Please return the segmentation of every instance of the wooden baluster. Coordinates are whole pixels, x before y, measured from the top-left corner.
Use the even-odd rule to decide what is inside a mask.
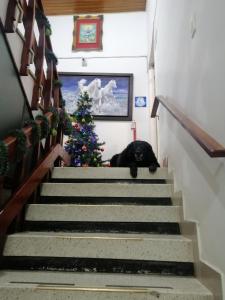
[[[35,76],[36,74],[36,80],[34,85],[32,101],[31,106],[32,109],[38,109],[39,103],[39,98],[43,97],[42,96],[42,85],[44,73],[43,66],[44,66],[45,50],[45,26],[41,26],[43,27],[39,28],[39,41],[36,53],[35,61],[36,71]]]
[[[29,0],[29,3],[27,9],[26,14],[24,17],[25,37],[25,41],[22,53],[21,62],[20,74],[26,76],[28,75],[28,67],[31,63],[33,54],[32,49],[34,38],[34,30],[35,10],[35,6],[36,0]]]
[[[55,108],[59,108],[59,102],[60,88],[58,87],[54,87],[53,92],[54,104],[53,104]]]
[[[51,104],[52,98],[52,91],[53,73],[53,62],[51,61],[49,62],[47,62],[47,77],[44,88],[44,110],[46,110],[50,107],[52,106],[52,102]]]
[[[7,33],[11,33],[15,32],[16,28],[15,27],[15,11],[17,3],[17,0],[9,0],[8,4],[6,17],[5,24],[5,30]]]
[[[4,199],[2,198],[3,190],[4,177],[2,176],[0,176],[0,208],[3,204]]]

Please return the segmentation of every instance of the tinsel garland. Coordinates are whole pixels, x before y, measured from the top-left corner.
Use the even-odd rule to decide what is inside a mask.
[[[55,107],[52,107],[48,109],[47,112],[51,112],[52,114],[52,120],[51,129],[51,133],[54,137],[57,133],[57,130],[60,119],[58,111]]]
[[[62,112],[61,110],[60,117],[60,125],[62,126],[63,130],[63,134],[67,136],[71,135],[73,130],[72,123],[72,122],[69,115],[68,114],[64,109]]]
[[[60,101],[59,106],[62,108],[66,107],[65,106],[65,99],[64,101],[63,97],[60,97],[59,103]]]
[[[47,62],[50,63],[51,61],[56,65],[58,64],[58,60],[54,53],[50,50],[51,49],[46,48],[45,54]]]
[[[40,141],[41,137],[41,128],[39,124],[37,124],[34,120],[30,120],[25,122],[25,125],[30,125],[32,128],[32,144],[35,145]]]
[[[45,138],[49,135],[50,131],[50,126],[48,118],[44,115],[37,115],[35,119],[35,120],[39,120],[42,121],[41,126],[41,139]]]
[[[4,176],[6,174],[9,169],[9,165],[8,152],[8,148],[6,144],[2,141],[0,141],[0,176]]]
[[[57,79],[53,81],[53,83],[54,87],[58,87],[61,88],[63,84],[62,83],[60,80]]]
[[[50,36],[52,33],[52,31],[50,23],[48,19],[42,11],[38,8],[36,8],[36,20],[40,27],[41,26],[45,26],[45,32],[46,36]]]
[[[27,150],[26,136],[23,130],[19,129],[17,129],[12,131],[8,134],[15,137],[17,141],[16,150],[16,154],[15,158],[17,162],[21,161],[23,157]]]

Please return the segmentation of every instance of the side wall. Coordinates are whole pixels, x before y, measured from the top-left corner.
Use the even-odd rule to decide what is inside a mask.
[[[214,1],[208,0],[163,0],[157,2],[157,7],[154,32],[155,50],[156,94],[165,96],[183,112],[222,144],[225,145],[225,137],[224,133],[225,123],[224,113],[225,109],[224,95],[225,91],[224,79],[225,75],[225,62],[224,58],[225,48],[225,42],[223,30],[225,23],[225,4],[223,0]],[[210,158],[169,114],[162,106],[159,111],[160,117],[160,143],[161,159],[168,156],[170,169],[174,171],[175,177],[176,189],[183,192],[186,219],[197,221],[200,236],[200,258],[225,275],[225,261],[224,257],[225,239],[224,231],[225,227],[225,159],[215,158]],[[150,9],[148,25],[153,21],[153,14]],[[148,4],[150,8],[156,6],[156,1],[150,1]]]
[[[105,14],[103,26],[103,51],[80,52],[72,52],[73,16],[69,16],[49,17],[53,32],[52,39],[53,48],[59,60],[58,70],[64,72],[99,73],[134,73],[134,79],[133,100],[135,96],[148,96],[147,57],[147,46],[146,35],[147,25],[146,20],[147,14],[144,12],[137,13]],[[133,138],[131,128],[131,122],[105,121],[96,121],[96,131],[100,139],[106,142],[103,159],[109,159],[112,155],[121,151]],[[137,124],[137,138],[140,139],[150,141],[150,126],[145,124],[150,124],[150,119],[149,98],[147,108],[137,108],[133,107],[133,119]],[[82,56],[87,60],[87,67],[82,67]]]

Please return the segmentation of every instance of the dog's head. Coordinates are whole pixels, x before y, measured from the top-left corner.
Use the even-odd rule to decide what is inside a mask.
[[[141,162],[146,161],[147,158],[151,149],[151,147],[148,143],[140,141],[136,141],[131,143],[129,148],[128,150],[130,159],[137,162]]]

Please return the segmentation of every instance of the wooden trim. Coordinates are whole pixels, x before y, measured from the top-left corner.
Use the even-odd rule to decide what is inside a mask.
[[[47,63],[47,77],[45,82],[44,91],[44,109],[47,110],[51,105],[52,94],[53,80],[53,63],[52,61]]]
[[[36,73],[35,72],[36,79],[33,91],[32,102],[31,106],[33,110],[34,109],[38,109],[38,105],[39,97],[41,96],[40,89],[42,84],[44,72],[43,70],[45,54],[45,26],[41,27],[43,28],[39,28],[39,32],[40,34],[39,38],[39,42],[36,53],[35,59]]]
[[[24,24],[25,30],[25,42],[22,53],[21,64],[20,74],[25,76],[28,75],[27,67],[30,65],[30,49],[32,49],[33,42],[34,38],[34,30],[35,10],[35,0],[29,0],[29,3],[27,8],[27,12],[25,16],[25,20]]]
[[[155,118],[157,116],[157,112],[159,104],[159,102],[158,97],[157,99],[155,96],[154,101],[151,114],[151,118]]]
[[[65,163],[69,165],[69,160],[70,160],[68,155],[60,144],[58,144],[52,148],[46,156],[41,162],[31,175],[24,183],[15,193],[1,212],[0,217],[0,235],[3,236],[5,235],[9,226],[14,219],[21,211],[23,207],[34,192],[41,183],[43,179],[49,171],[53,166],[55,161],[59,157],[64,160]]]
[[[183,128],[185,128],[193,138],[206,152],[210,157],[225,157],[225,148],[220,144],[211,136],[190,119],[187,117],[172,104],[168,102],[165,98],[160,96],[161,97],[156,97],[153,106],[151,117],[155,117],[158,107],[159,103],[161,103],[170,113],[180,124]]]
[[[7,8],[6,18],[5,23],[5,32],[7,33],[11,33],[15,32],[15,23],[14,25],[15,17],[15,11],[17,4],[17,0],[9,0]]]

